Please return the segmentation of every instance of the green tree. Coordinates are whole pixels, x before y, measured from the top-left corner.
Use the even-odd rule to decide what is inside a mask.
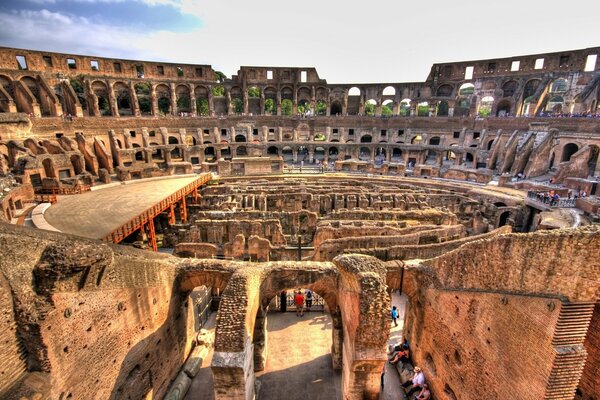
[[[219,71],[215,71],[215,79],[217,82],[221,82],[221,83],[225,81],[225,79],[227,79],[226,75],[223,72]]]
[[[163,114],[164,115],[169,113],[171,104],[170,103],[170,99],[165,97],[162,97],[158,99],[158,106],[159,112]]]
[[[417,115],[420,116],[429,116],[429,107],[426,103],[425,105],[418,105],[417,108]]]
[[[265,101],[265,113],[270,114],[274,114],[276,110],[275,109],[275,103],[273,99],[269,98],[268,97]]]
[[[212,90],[213,96],[218,97],[222,97],[224,96],[225,90],[223,86],[218,85],[218,86],[213,87]]]
[[[138,102],[141,114],[151,114],[152,110],[151,102],[149,98],[141,97],[143,98],[138,98]]]
[[[249,98],[259,98],[260,96],[260,89],[256,87],[250,87],[247,92]]]
[[[384,104],[383,106],[382,104],[381,114],[384,116],[391,116],[393,115],[393,111],[391,107],[386,104]]]
[[[318,115],[326,115],[327,109],[327,105],[325,101],[320,100],[316,102],[316,107],[315,113]]]
[[[149,95],[150,93],[151,88],[149,83],[145,82],[140,82],[135,85],[135,90],[137,95]]]
[[[371,116],[375,115],[375,104],[374,104],[367,102],[365,105],[364,110],[365,108],[365,114]]]
[[[200,98],[199,97],[196,101],[197,113],[199,115],[209,115],[209,105],[208,100]]]
[[[189,111],[190,109],[190,97],[188,96],[182,96],[177,99],[177,110],[180,111]]]
[[[76,79],[70,79],[70,83],[72,87],[76,94],[83,94],[84,90],[83,84],[81,80],[78,78],[74,78]]]
[[[298,113],[303,114],[305,114],[309,112],[310,110],[310,104],[306,101],[302,101],[298,106]]]
[[[288,99],[284,99],[281,104],[282,112],[282,114],[288,116],[292,115],[293,105],[292,101]]]
[[[235,113],[240,114],[243,112],[243,101],[240,99],[237,98],[232,100],[233,109]]]

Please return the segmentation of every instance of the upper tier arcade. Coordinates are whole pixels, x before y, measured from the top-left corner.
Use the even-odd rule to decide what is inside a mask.
[[[0,112],[24,112],[37,117],[70,114],[74,116],[154,116],[177,115],[196,116],[241,115],[319,115],[418,116],[426,117],[441,116],[538,116],[564,114],[597,114],[600,93],[599,56],[600,46],[579,50],[495,59],[434,64],[425,82],[352,84],[329,84],[311,67],[241,67],[237,74],[228,80],[207,65],[198,65],[137,61],[73,55],[7,48],[0,48]]]

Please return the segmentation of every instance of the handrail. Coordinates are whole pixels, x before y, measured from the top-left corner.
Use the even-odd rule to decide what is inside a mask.
[[[178,201],[199,187],[211,180],[212,176],[210,173],[204,174],[192,182],[151,206],[146,210],[130,219],[129,221],[115,229],[110,233],[102,238],[101,240],[115,243],[119,243],[125,238],[140,228],[153,218]]]

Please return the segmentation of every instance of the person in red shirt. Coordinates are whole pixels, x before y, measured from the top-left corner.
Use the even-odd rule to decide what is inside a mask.
[[[304,302],[304,297],[301,291],[302,290],[298,290],[294,297],[294,301],[296,308],[296,315],[299,316],[303,316],[304,314],[304,308],[303,310]]]

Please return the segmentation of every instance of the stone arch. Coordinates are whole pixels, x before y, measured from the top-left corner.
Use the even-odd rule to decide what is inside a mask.
[[[277,89],[272,86],[268,86],[264,88],[263,92],[265,100],[264,109],[264,113],[268,115],[273,115],[277,113]]]
[[[429,139],[429,145],[436,145],[436,146],[440,144],[441,138],[438,136],[434,136]]]
[[[362,135],[360,139],[360,143],[372,143],[372,136],[368,134],[364,134],[366,135]]]
[[[364,161],[370,161],[371,159],[371,149],[368,147],[364,147],[364,146],[359,148],[359,152],[358,156],[359,160]]]
[[[512,106],[510,100],[506,99],[504,99],[499,102],[497,106],[496,115],[501,117],[510,115]]]
[[[396,89],[392,86],[388,86],[384,88],[382,92],[382,96],[395,96],[396,94]]]
[[[91,87],[93,93],[97,99],[97,104],[100,115],[98,116],[111,116],[112,114],[109,97],[109,91],[108,87],[105,82],[99,80],[92,82]]]
[[[209,96],[209,88],[203,85],[197,85],[194,90],[194,94],[196,105],[196,111],[197,115],[201,115],[205,116],[210,115]]]
[[[170,114],[173,110],[171,108],[171,92],[169,87],[165,84],[159,84],[155,87],[156,99],[158,107],[158,112],[164,115]]]
[[[451,97],[454,89],[452,85],[446,84],[441,84],[436,91],[436,96],[439,97]]]
[[[44,169],[44,173],[47,178],[57,178],[55,166],[53,160],[50,158],[46,158],[42,160],[42,165]]]
[[[378,103],[377,100],[371,98],[365,102],[365,115],[369,115],[372,116],[376,114],[377,107]]]
[[[497,227],[501,227],[507,225],[509,221],[508,221],[510,216],[510,212],[511,211],[507,210],[501,213],[498,218],[498,222]]]
[[[502,85],[503,97],[513,97],[518,87],[518,82],[514,80],[509,80]]]
[[[130,89],[128,85],[120,81],[113,84],[113,91],[116,101],[119,115],[124,116],[130,116],[134,114],[133,111],[132,98]]]
[[[247,156],[248,154],[246,146],[238,146],[236,149],[236,156]]]
[[[213,146],[209,146],[204,149],[204,151],[205,159],[208,161],[215,161],[216,157],[216,152],[214,147]]]
[[[447,101],[443,100],[438,102],[437,107],[436,115],[439,116],[448,116],[449,114],[449,105]]]
[[[564,145],[562,153],[561,161],[563,162],[570,161],[571,157],[579,150],[579,146],[575,143],[568,143]]]
[[[343,111],[342,104],[337,100],[336,100],[331,103],[331,112],[330,110],[331,115],[341,115]]]
[[[177,113],[183,112],[187,113],[191,112],[191,94],[189,86],[181,84],[176,86],[175,90]]]
[[[246,142],[247,140],[245,135],[241,134],[236,134],[235,139],[234,137],[234,142]]]
[[[272,155],[279,156],[279,148],[275,146],[269,146],[267,149],[267,155]]]
[[[461,96],[469,96],[473,95],[475,90],[475,86],[471,83],[463,83],[459,88],[458,95]]]
[[[481,100],[479,104],[478,111],[478,115],[482,117],[485,117],[490,116],[493,107],[494,101],[494,97],[490,96],[484,96]]]
[[[329,160],[333,161],[338,159],[339,153],[339,151],[337,147],[333,146],[328,148],[327,152]]]
[[[151,84],[147,82],[139,82],[134,85],[135,94],[137,98],[139,111],[141,115],[152,115],[153,112],[152,107],[151,88]]]

